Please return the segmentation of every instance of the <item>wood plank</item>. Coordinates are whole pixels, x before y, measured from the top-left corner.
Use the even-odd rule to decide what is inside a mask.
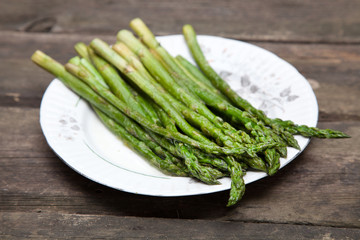
[[[167,1],[110,1],[100,2],[95,0],[87,1],[82,0],[72,1],[57,0],[51,2],[44,0],[22,0],[14,2],[10,1],[2,1],[2,13],[0,17],[0,30],[8,30],[79,33],[86,33],[115,34],[117,30],[128,27],[129,20],[138,16],[143,18],[156,33],[161,35],[179,33],[183,24],[189,23],[194,25],[200,34],[218,35],[238,39],[269,41],[322,42],[358,43],[360,39],[360,31],[358,27],[360,23],[359,13],[360,9],[360,1],[356,0],[327,1],[323,0],[314,1],[308,0],[290,2],[285,0],[265,1],[255,1],[251,0],[241,1],[229,1],[194,0],[180,1],[175,0]]]
[[[360,48],[356,45],[296,44],[255,43],[258,45],[273,52],[291,63],[309,80],[312,85],[318,100],[320,112],[320,121],[325,121],[360,120],[360,109],[356,103],[360,94],[360,81],[358,81],[358,74],[360,70]],[[26,34],[20,33],[0,32],[0,58],[2,63],[0,67],[1,88],[0,89],[0,106],[39,107],[42,95],[52,78],[52,76],[36,66],[29,60],[32,53],[37,49],[41,49],[58,60],[64,63],[75,54],[73,46],[76,42],[81,41],[88,42],[96,36],[92,35],[90,36],[59,34],[55,35],[43,34]],[[115,36],[104,36],[104,40],[111,42],[115,41]]]
[[[67,166],[51,152],[42,136],[38,123],[38,109],[28,108],[2,108],[0,110],[1,117],[0,126],[1,135],[0,140],[0,211],[23,211],[27,212],[48,211],[62,213],[100,214],[126,216],[196,219],[209,219],[229,221],[284,223],[360,228],[360,174],[360,153],[358,147],[360,143],[360,122],[323,122],[318,125],[323,128],[332,128],[351,133],[352,139],[331,140],[313,139],[307,149],[294,161],[274,176],[258,181],[247,186],[247,190],[243,199],[235,208],[225,208],[229,191],[197,196],[167,198],[144,196],[127,193],[108,188],[93,182],[81,176]]]
[[[350,229],[314,226],[307,226],[284,224],[254,223],[215,221],[142,218],[111,216],[83,215],[50,213],[22,213],[2,212],[0,215],[1,222],[0,229],[0,237],[8,239],[44,239],[42,238],[51,239],[69,238],[84,239],[137,239],[141,238],[152,239],[266,239],[286,240],[299,239],[343,239],[354,240],[360,238],[360,229]]]

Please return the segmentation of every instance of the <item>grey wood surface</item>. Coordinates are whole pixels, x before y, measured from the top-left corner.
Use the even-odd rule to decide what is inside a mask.
[[[58,239],[62,238],[165,239],[360,239],[360,108],[359,104],[360,88],[360,1],[204,1],[54,1],[32,0],[0,1],[0,105],[0,239],[18,239],[33,238]],[[273,177],[268,177],[248,185],[243,200],[233,208],[225,208],[228,191],[196,196],[165,198],[137,195],[114,190],[91,181],[78,174],[62,162],[49,148],[43,136],[39,123],[39,107],[43,93],[53,77],[30,62],[30,56],[38,48],[64,63],[74,55],[73,45],[79,41],[88,42],[96,36],[113,43],[117,30],[128,27],[128,22],[135,17],[142,17],[157,35],[180,34],[183,23],[191,23],[197,28],[199,33],[233,38],[250,42],[273,52],[292,64],[305,76],[312,86],[317,98],[319,107],[319,127],[337,129],[349,133],[353,138],[340,140],[313,139],[302,154]]]

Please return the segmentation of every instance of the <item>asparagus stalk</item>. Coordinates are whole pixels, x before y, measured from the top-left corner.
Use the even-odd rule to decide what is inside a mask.
[[[89,62],[91,62],[90,55],[89,56],[88,48],[86,44],[82,42],[77,42],[79,43],[76,43],[74,47],[76,52],[83,58],[84,58]]]
[[[165,139],[154,133],[150,131],[149,133],[154,140],[160,145],[174,155],[184,159],[185,164],[192,175],[193,176],[198,179],[208,184],[219,184],[219,182],[213,176],[209,171],[210,170],[205,168],[201,166],[200,166],[197,158],[193,152],[187,146],[182,143],[176,142],[171,143]]]
[[[216,179],[225,175],[222,173],[209,167],[201,166],[198,162],[203,162],[203,158],[198,158],[198,156],[203,156],[200,151],[185,145],[179,143],[175,141],[170,142],[166,139],[155,133],[148,131],[151,137],[159,144],[166,149],[172,154],[183,159],[186,166],[188,170],[192,175],[194,177],[206,183],[211,184],[220,184]],[[163,126],[172,131],[176,132],[177,130],[175,123],[163,110],[149,99],[145,99],[138,95],[142,102],[144,102],[148,107],[150,111],[155,113],[161,120]],[[220,164],[218,160],[213,164]]]
[[[243,177],[245,174],[242,169],[240,164],[237,162],[231,157],[228,156],[224,158],[228,165],[228,171],[230,172],[231,180],[231,184],[230,195],[227,206],[231,206],[235,204],[241,199],[244,194],[245,190],[245,183]]]
[[[118,123],[129,126],[127,130],[134,135],[140,127],[136,124],[129,118],[100,96],[95,92],[87,85],[79,79],[68,73],[62,65],[40,51],[36,51],[32,56],[32,60],[41,67],[48,71],[54,75],[60,80],[69,88],[80,96],[99,109]],[[168,167],[167,171],[175,173],[180,175],[184,174],[180,172],[178,167],[173,164],[167,158]],[[165,158],[166,156],[165,152],[164,154]]]
[[[73,63],[77,65],[80,65],[89,72],[93,75],[93,77],[97,79],[97,81],[101,83],[104,87],[109,88],[109,87],[103,78],[93,65],[90,56],[91,50],[82,42],[78,42],[74,47],[76,51],[79,55],[81,58],[78,59],[79,63],[73,62],[74,58],[69,61],[71,63]]]
[[[167,138],[174,139],[197,148],[202,149],[204,152],[222,155],[222,154],[229,155],[245,153],[245,150],[250,151],[247,149],[232,149],[216,146],[218,145],[208,145],[195,140],[178,132],[171,132],[166,129],[151,123],[149,120],[145,119],[138,113],[133,111],[124,104],[119,104],[121,112],[111,104],[101,97],[83,82],[66,71],[62,65],[40,51],[38,50],[33,54],[32,59],[34,62],[60,79],[62,82],[76,93],[100,109],[113,119],[117,120],[117,122],[125,121],[128,119],[124,119],[124,113],[136,121],[141,125]]]
[[[228,98],[225,96],[218,90],[213,86],[205,83],[204,80],[198,80],[203,78],[204,77],[200,71],[194,66],[186,60],[182,58],[183,63],[179,60],[181,56],[178,55],[178,56],[174,58],[172,56],[172,59],[182,71],[185,76],[189,81],[191,80],[195,85],[200,87],[201,88],[205,89],[213,94],[214,94],[226,101],[229,102]],[[201,76],[203,77],[199,77],[192,74],[194,73]],[[190,66],[184,65],[186,64],[190,64]],[[193,66],[196,69],[192,69]]]
[[[118,43],[113,46],[113,49],[117,52],[126,60],[128,60],[131,65],[138,70],[141,75],[145,78],[157,89],[162,93],[166,101],[167,101],[173,106],[181,112],[182,114],[188,121],[202,129],[203,132],[215,138],[219,143],[223,142],[226,146],[233,147],[238,147],[239,145],[233,142],[232,139],[223,134],[221,130],[216,128],[208,119],[186,107],[169,94],[167,94],[164,88],[150,75],[142,64],[132,52],[123,44]],[[263,143],[262,146],[264,147],[272,143]],[[235,133],[231,132],[231,137],[234,137]]]
[[[112,47],[117,52],[136,69],[155,86],[161,91],[165,91],[153,78],[147,71],[135,54],[124,44],[119,42]],[[227,170],[227,165],[222,159],[218,159],[214,156],[208,155],[201,152],[194,148],[193,151],[197,151],[196,155],[201,157],[198,158],[200,162],[210,164],[220,169],[224,170],[224,165]],[[252,158],[243,158],[252,168],[257,169],[262,171],[266,171],[266,167],[263,161],[258,157]],[[242,139],[245,139],[243,143],[253,143],[248,135],[244,132],[242,132]],[[171,102],[174,105],[176,101],[171,95],[168,95],[167,101]],[[168,119],[167,121],[174,121],[163,114],[162,117],[167,117]],[[242,167],[246,169],[246,165],[244,162]]]
[[[185,121],[179,112],[170,104],[164,99],[163,94],[156,89],[153,85],[148,83],[138,72],[113,50],[104,42],[99,39],[95,39],[91,42],[91,46],[97,53],[110,62],[133,81],[134,83],[148,95],[172,117],[181,130],[194,139],[209,145],[215,145],[215,144],[202,135],[202,134]]]
[[[145,117],[146,117],[154,123],[157,121],[152,118],[147,114],[142,105],[138,103],[130,90],[128,86],[125,82],[117,72],[115,68],[114,68],[107,62],[98,56],[92,53],[90,55],[93,62],[96,67],[110,88],[113,94],[134,110],[137,111]]]
[[[227,171],[228,167],[226,162],[223,160],[212,155],[206,154],[196,149],[192,149],[192,150],[198,158],[198,161],[202,163],[206,163],[211,165],[222,170],[223,171]],[[246,160],[252,168],[266,172],[266,167],[263,161],[258,157],[255,157],[251,158],[246,158]],[[163,115],[162,116],[162,121],[165,126],[170,123],[169,129],[173,129],[171,128],[176,126],[171,123],[172,118],[171,120],[168,115],[164,114],[161,114],[161,108],[154,106],[155,111],[157,111],[159,116]],[[163,145],[159,143],[161,145],[165,148],[169,150],[174,155],[178,156],[176,151],[171,147]],[[245,163],[242,165],[245,169],[247,165]],[[177,131],[176,127],[175,129],[174,127],[173,131]]]
[[[189,74],[189,76],[192,76],[192,80],[195,81],[201,82],[202,83],[208,87],[208,89],[221,96],[226,100],[228,100],[228,98],[224,95],[219,90],[215,88],[207,77],[195,66],[186,59],[180,55],[178,55],[175,57],[179,64],[185,69],[186,69]]]
[[[175,168],[170,170],[172,171],[167,170],[169,167],[169,163],[160,158],[149,148],[147,144],[139,140],[127,132],[125,128],[118,124],[98,109],[97,107],[93,106],[93,108],[105,126],[117,136],[128,146],[143,156],[154,166],[159,169],[164,173],[168,175],[183,176],[187,176],[187,174],[180,170]],[[173,170],[176,169],[176,171]]]
[[[202,115],[210,120],[215,126],[220,127],[223,123],[222,119],[217,116],[210,111],[204,104],[200,102],[197,98],[193,97],[186,88],[182,88],[168,73],[162,66],[152,55],[146,47],[137,39],[136,39],[132,33],[126,30],[120,30],[117,36],[119,41],[124,43],[136,54],[137,54],[141,61],[153,76],[157,76],[156,80],[172,95],[188,107]]]
[[[153,143],[153,139],[149,136],[138,126],[129,119],[128,121],[123,124],[126,129],[131,132],[141,140],[145,142],[155,153],[164,158],[168,158],[176,165],[180,168],[184,170],[183,166],[184,167],[180,161],[169,154],[160,147],[157,144]],[[98,63],[98,67],[102,74],[107,78],[114,78],[110,80],[109,79],[110,85],[114,85],[111,81],[118,80],[119,77],[114,69],[105,62],[105,61],[92,53],[89,55],[93,55],[94,62]],[[124,100],[131,101],[126,103],[134,110],[142,110],[141,106],[135,104],[137,102],[127,87],[128,87],[126,83],[123,82],[115,87],[121,88],[125,89],[116,89],[117,91],[126,93],[122,95],[120,93],[119,98],[122,100]],[[81,60],[77,57],[73,57],[69,62],[81,67]],[[94,75],[100,75],[94,67],[93,71],[97,73]],[[86,74],[91,74],[90,70]],[[86,71],[86,69],[82,68],[83,71]],[[96,82],[97,79],[91,80]]]
[[[171,131],[172,131],[176,132],[177,130],[176,126],[175,121],[168,116],[161,108],[155,105],[154,104],[153,108],[156,112],[159,117],[160,120],[163,126]]]
[[[180,82],[185,81],[185,85],[192,89],[197,95],[209,105],[217,109],[226,113],[230,113],[231,111],[231,116],[236,118],[245,125],[251,120],[243,116],[241,111],[233,107],[233,106],[216,94],[212,92],[206,87],[202,84],[198,82],[194,82],[188,79],[183,71],[176,63],[172,56],[163,48],[159,44],[152,33],[142,21],[142,20],[138,18],[131,21],[130,25],[143,40],[147,46],[156,51],[156,52],[162,59],[165,63],[165,69],[175,78],[180,80]],[[289,141],[294,147],[299,147],[296,140],[292,137]],[[259,133],[261,129],[255,125],[251,126],[256,128]],[[139,43],[137,47],[143,49]],[[263,128],[262,131],[269,131]],[[229,134],[234,134],[233,132]],[[230,129],[230,131],[234,129]]]
[[[226,113],[231,113],[231,117],[238,119],[243,125],[252,127],[248,130],[253,130],[253,134],[259,139],[271,142],[273,139],[265,137],[270,136],[280,143],[280,139],[264,127],[257,126],[255,120],[245,117],[243,112],[233,106],[217,94],[209,90],[204,84],[188,79],[181,67],[177,64],[175,60],[157,41],[152,33],[140,19],[135,19],[131,21],[130,25],[145,43],[148,47],[155,51],[154,55],[160,58],[160,62],[163,62],[163,66],[172,77],[182,83],[190,89],[207,104],[217,109]],[[275,173],[279,167],[280,156],[275,153],[275,149],[268,149],[266,152],[265,157],[269,165],[269,173]],[[226,130],[222,129],[234,138],[236,137],[236,131],[230,127]],[[294,147],[299,148],[299,146],[291,134],[288,142]],[[280,148],[279,151],[283,153],[287,148]],[[252,125],[247,124],[252,121]],[[190,116],[194,116],[193,112]],[[140,49],[142,47],[138,44]],[[266,134],[262,134],[263,131]],[[240,141],[244,141],[241,138]]]
[[[185,121],[181,115],[172,104],[165,100],[167,94],[152,84],[130,65],[104,42],[98,39],[91,41],[91,45],[95,50],[99,54],[110,62],[121,71],[125,74],[155,101],[160,106],[166,111],[168,115],[172,117],[181,130],[185,132],[189,136],[205,144],[218,148],[218,146],[206,138],[197,130]],[[210,132],[206,132],[208,129],[202,126],[202,130],[208,134],[214,134],[215,137],[228,144],[225,147],[231,146],[231,151],[228,147],[226,150],[236,153],[237,150],[241,154],[245,152],[251,156],[254,156],[254,151],[260,151],[257,149],[262,149],[272,143],[267,142],[252,146],[232,145],[231,140],[228,140],[225,135],[221,134],[221,131],[217,131],[214,127]],[[190,113],[185,113],[188,117],[197,121],[199,120]],[[225,150],[225,148],[221,149]]]
[[[272,122],[276,125],[282,126],[284,128],[288,131],[293,134],[299,134],[305,137],[329,138],[349,138],[350,136],[340,131],[329,129],[321,129],[314,127],[309,127],[305,125],[298,125],[289,120],[285,121],[277,118],[276,119],[272,119]]]
[[[142,94],[138,92],[140,90],[135,90],[134,88],[129,85],[128,86],[133,95],[135,100],[141,105],[142,105],[145,112],[148,117],[149,118],[153,120],[156,125],[161,126],[163,125],[162,122],[161,118],[157,112],[155,111],[154,106],[157,106],[153,101],[143,94]],[[171,119],[174,125],[175,127],[175,121]],[[164,112],[163,110],[164,114],[167,114]],[[171,129],[169,130],[173,130],[175,129]],[[165,128],[167,128],[166,125]]]
[[[315,129],[304,125],[300,126],[294,124],[289,128],[284,128],[285,124],[279,124],[279,121],[275,121],[269,118],[261,111],[252,106],[249,102],[242,98],[234,91],[230,87],[212,68],[206,60],[197,41],[196,34],[192,26],[190,25],[185,25],[183,28],[183,33],[188,46],[195,60],[200,68],[216,88],[218,89],[231,100],[233,104],[255,116],[265,123],[270,126],[275,130],[277,134],[281,135],[285,140],[291,139],[290,134],[291,136],[290,130],[306,137],[312,137],[323,136],[328,138],[349,137],[349,136],[345,134],[338,131],[329,130],[325,130]]]

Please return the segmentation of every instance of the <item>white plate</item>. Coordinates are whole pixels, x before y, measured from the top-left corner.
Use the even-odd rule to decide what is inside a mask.
[[[128,192],[146,195],[161,196],[180,196],[210,193],[230,189],[230,178],[220,179],[221,185],[207,185],[188,178],[167,176],[150,166],[145,159],[138,156],[113,135],[99,120],[86,102],[64,86],[59,80],[55,79],[50,84],[43,97],[40,112],[40,121],[43,132],[49,145],[64,162],[80,174],[98,183],[117,189]],[[239,41],[210,36],[197,36],[206,57],[214,68],[240,95],[247,99],[255,106],[265,111],[269,117],[277,117],[291,120],[298,124],[305,124],[311,126],[316,126],[318,114],[318,108],[316,98],[308,82],[294,67],[270,52],[250,44]],[[158,37],[162,45],[173,55],[179,54],[192,61],[191,56],[181,35]],[[266,176],[267,174],[253,171],[248,171],[245,177],[245,182],[250,183]],[[281,168],[290,162],[301,152],[288,147],[288,157],[281,160]],[[296,136],[302,151],[310,141],[307,137]]]

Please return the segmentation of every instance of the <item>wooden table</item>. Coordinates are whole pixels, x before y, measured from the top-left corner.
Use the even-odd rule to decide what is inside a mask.
[[[208,0],[194,1],[102,1],[90,0],[64,1],[26,0],[10,1],[0,0],[0,7],[0,239],[39,238],[87,238],[210,239],[360,239],[360,109],[359,105],[360,87],[360,1],[353,0],[345,1],[287,1],[283,0],[269,1],[212,1]],[[216,35],[246,41],[271,51],[293,64],[308,80],[313,88],[319,104],[319,127],[342,130],[351,135],[351,139],[332,140],[312,139],[310,144],[298,158],[277,174],[248,185],[245,196],[237,206],[232,208],[225,207],[229,191],[197,196],[164,198],[136,195],[108,188],[82,177],[63,163],[52,151],[46,143],[39,124],[39,107],[42,96],[52,77],[29,61],[31,54],[37,49],[41,49],[60,61],[64,62],[74,55],[73,46],[77,41],[89,41],[95,37],[100,37],[110,42],[114,41],[116,32],[121,28],[125,28],[133,17],[142,17],[157,35],[180,34],[182,24],[192,23],[200,34]]]

